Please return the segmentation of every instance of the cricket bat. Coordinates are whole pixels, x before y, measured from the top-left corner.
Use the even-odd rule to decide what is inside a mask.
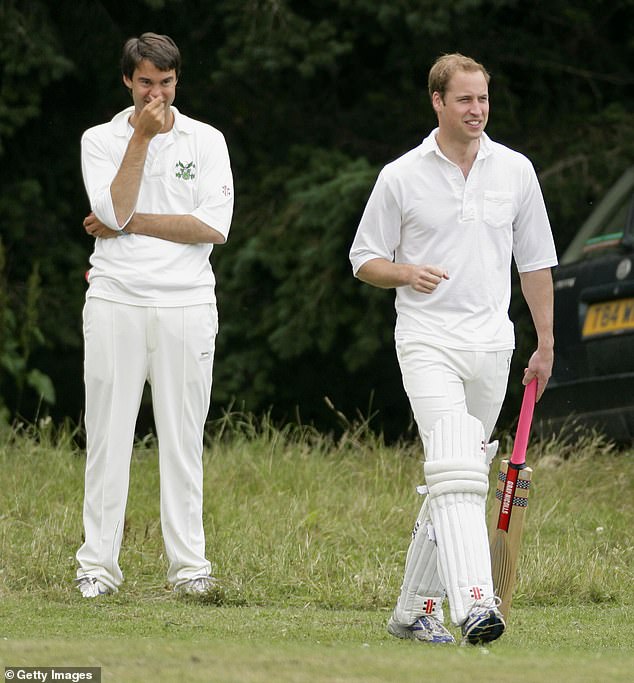
[[[533,414],[536,401],[537,379],[534,379],[525,387],[512,454],[510,460],[503,460],[500,464],[493,515],[491,519],[490,540],[493,584],[495,593],[502,601],[499,608],[505,618],[508,619],[516,577],[516,572],[524,521],[532,475],[532,469],[526,466],[525,458]]]

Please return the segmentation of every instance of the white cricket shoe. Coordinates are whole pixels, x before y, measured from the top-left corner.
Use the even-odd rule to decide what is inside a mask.
[[[403,625],[399,623],[391,616],[388,622],[387,630],[393,636],[404,639],[412,639],[424,642],[439,644],[454,644],[455,640],[453,636],[445,627],[436,616],[430,615],[423,615],[410,625]]]
[[[95,598],[104,595],[111,594],[113,591],[102,582],[95,577],[88,575],[84,575],[74,580],[83,598]]]
[[[208,595],[218,587],[218,582],[212,575],[200,575],[189,580],[181,582],[174,587],[174,591],[183,595],[200,596]]]

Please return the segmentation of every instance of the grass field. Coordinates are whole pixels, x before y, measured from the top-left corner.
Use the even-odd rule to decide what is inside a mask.
[[[380,439],[353,425],[337,440],[304,428],[275,429],[268,422],[233,416],[211,427],[205,453],[205,517],[208,552],[224,590],[206,603],[177,598],[165,583],[166,568],[158,518],[158,472],[155,442],[150,438],[138,443],[133,457],[131,486],[121,563],[126,579],[118,594],[94,601],[83,600],[72,584],[75,573],[74,553],[80,543],[84,456],[74,445],[72,432],[47,425],[4,431],[0,440],[0,666],[98,666],[104,681],[312,682],[473,681],[497,680],[505,682],[560,681],[593,682],[634,680],[634,625],[632,617],[634,578],[633,506],[634,452],[618,452],[600,438],[588,438],[574,446],[556,442],[532,444],[527,457],[535,469],[514,606],[506,636],[486,648],[460,647],[434,648],[390,638],[384,628],[398,591],[410,530],[420,504],[414,488],[422,479],[418,444],[384,445]],[[510,450],[509,439],[503,439],[502,452]]]

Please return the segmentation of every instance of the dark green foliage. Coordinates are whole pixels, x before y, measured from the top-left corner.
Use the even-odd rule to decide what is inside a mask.
[[[11,296],[5,274],[5,250],[0,238],[0,388],[5,390],[10,386],[15,389],[18,410],[26,388],[31,389],[39,401],[49,405],[55,403],[55,390],[49,377],[39,369],[31,366],[31,357],[35,348],[44,342],[39,325],[39,305],[41,297],[41,281],[38,262],[34,262],[24,290],[20,292],[18,298]],[[0,392],[0,428],[9,420],[9,412]]]
[[[214,387],[215,411],[237,402],[255,411],[270,410],[281,419],[313,419],[329,429],[336,421],[324,398],[348,415],[376,410],[374,425],[396,435],[408,427],[409,417],[392,348],[393,293],[373,289],[353,280],[346,254],[379,167],[418,143],[435,124],[426,89],[427,68],[440,53],[459,51],[481,60],[492,73],[490,136],[529,155],[540,176],[560,251],[564,249],[593,204],[634,158],[632,40],[633,0],[554,0],[548,3],[521,3],[516,0],[393,0],[259,0],[186,3],[182,0],[146,0],[142,2],[1,0],[0,156],[5,170],[0,196],[8,291],[14,295],[24,287],[36,261],[40,264],[39,324],[44,341],[29,360],[53,378],[58,394],[57,415],[77,418],[81,410],[81,314],[85,271],[92,244],[80,225],[88,208],[79,167],[79,137],[86,127],[108,119],[129,102],[118,71],[119,50],[125,38],[149,30],[171,34],[182,49],[184,59],[177,104],[184,112],[218,126],[227,136],[236,180],[236,212],[229,243],[214,250],[221,318]],[[518,290],[510,312],[518,324],[518,342],[511,387],[517,384],[532,343],[531,327]],[[18,398],[3,386],[5,402],[15,410]],[[505,420],[516,414],[512,392]]]
[[[52,82],[58,80],[72,68],[72,63],[61,54],[55,29],[49,20],[46,3],[38,2],[19,2],[15,0],[2,0],[0,7],[0,72],[2,76],[0,83],[0,152],[4,149],[3,141],[14,134],[27,121],[41,116],[42,90]]]

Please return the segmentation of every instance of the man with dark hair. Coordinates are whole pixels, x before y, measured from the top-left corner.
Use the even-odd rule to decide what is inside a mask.
[[[174,70],[177,80],[180,76],[181,68],[181,56],[180,51],[174,42],[169,36],[150,33],[145,33],[141,37],[128,39],[124,45],[121,58],[121,70],[123,75],[129,79],[133,78],[135,70],[143,60],[149,61],[161,71],[167,71]]]
[[[454,643],[454,637],[444,625],[442,604],[447,596],[453,623],[461,628],[463,640],[473,644],[495,640],[506,628],[493,590],[485,514],[489,466],[496,446],[487,445],[504,400],[514,341],[513,326],[509,318],[511,259],[515,260],[537,335],[537,348],[528,361],[523,380],[526,385],[536,377],[540,397],[551,374],[553,359],[553,289],[550,268],[557,263],[551,229],[536,175],[528,158],[489,139],[484,132],[489,112],[488,73],[481,64],[460,54],[439,57],[429,72],[429,93],[439,126],[418,146],[382,169],[367,204],[349,255],[355,276],[376,287],[396,288],[396,349],[404,385],[424,445],[425,498],[412,534],[401,592],[387,629],[394,636],[432,643]]]
[[[233,206],[233,183],[228,152],[223,135],[211,126],[185,116],[173,106],[181,63],[180,51],[168,36],[146,33],[125,43],[121,63],[124,81],[134,104],[108,122],[88,129],[81,139],[82,172],[92,211],[83,222],[86,232],[95,237],[84,316],[87,459],[85,481],[84,519],[85,541],[78,551],[77,586],[85,598],[116,592],[124,579],[118,561],[123,534],[130,465],[137,417],[146,380],[150,383],[159,447],[161,524],[168,562],[168,581],[180,592],[203,595],[215,585],[206,556],[202,514],[202,463],[203,431],[209,408],[216,334],[218,325],[214,277],[209,258],[214,244],[224,244],[229,232]]]

